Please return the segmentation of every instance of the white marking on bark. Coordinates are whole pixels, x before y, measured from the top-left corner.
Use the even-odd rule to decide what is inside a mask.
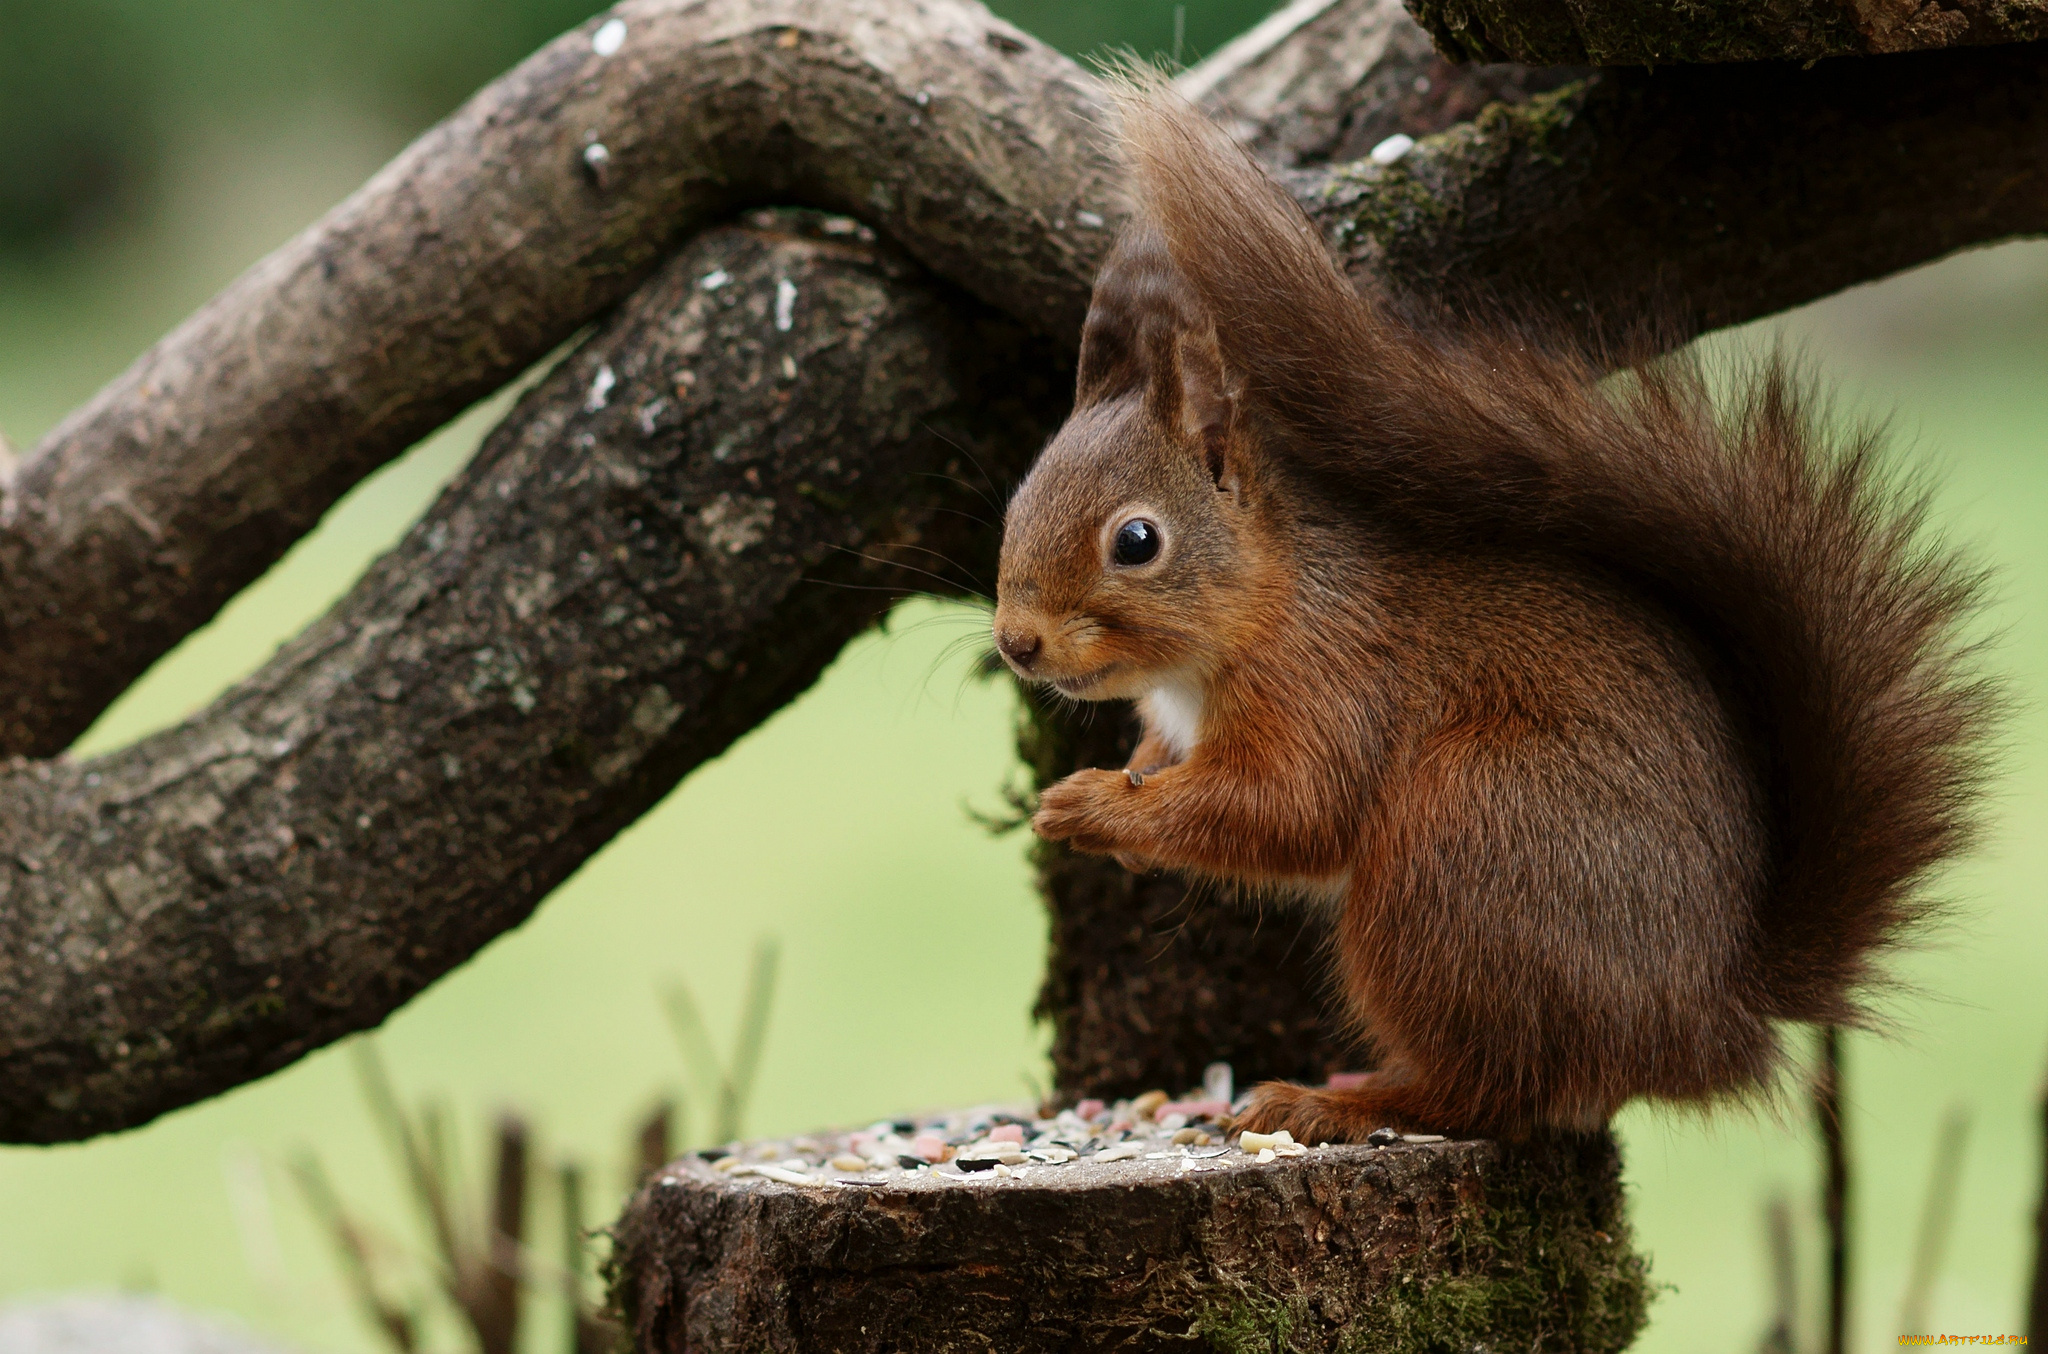
[[[1392,165],[1406,156],[1415,146],[1415,139],[1405,133],[1397,133],[1377,143],[1370,151],[1368,158],[1378,165]]]
[[[600,57],[609,57],[620,51],[627,35],[627,25],[621,19],[613,18],[601,25],[593,35],[591,44],[593,52]]]

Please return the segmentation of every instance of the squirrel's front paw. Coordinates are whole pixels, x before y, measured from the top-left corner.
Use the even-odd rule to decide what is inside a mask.
[[[1124,846],[1114,829],[1115,805],[1135,788],[1124,772],[1091,769],[1079,771],[1046,788],[1041,794],[1039,807],[1032,819],[1033,830],[1046,840],[1064,842],[1075,850],[1097,854],[1111,854]]]

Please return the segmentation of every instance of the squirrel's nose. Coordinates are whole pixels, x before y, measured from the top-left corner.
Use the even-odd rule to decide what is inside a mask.
[[[1036,632],[1015,630],[1004,628],[997,631],[995,637],[998,648],[1007,659],[1020,668],[1029,670],[1041,650],[1041,638]]]

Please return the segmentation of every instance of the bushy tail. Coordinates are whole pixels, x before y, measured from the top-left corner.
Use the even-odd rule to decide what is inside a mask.
[[[1120,87],[1123,138],[1142,217],[1149,218],[1214,321],[1225,361],[1244,394],[1287,432],[1287,456],[1368,510],[1397,516],[1443,540],[1544,553],[1599,570],[1656,596],[1721,655],[1755,741],[1771,808],[1775,866],[1769,895],[1759,901],[1758,988],[1764,1015],[1837,1024],[1861,1018],[1853,999],[1876,954],[1925,912],[1918,886],[1967,840],[1994,693],[1970,672],[1958,625],[1972,607],[1980,577],[1923,538],[1924,495],[1887,484],[1877,434],[1831,435],[1807,387],[1778,360],[1765,362],[1719,412],[1696,362],[1665,358],[1603,383],[1596,364],[1522,339],[1505,326],[1470,326],[1454,337],[1408,329],[1355,294],[1297,204],[1218,130],[1156,80],[1131,76]]]

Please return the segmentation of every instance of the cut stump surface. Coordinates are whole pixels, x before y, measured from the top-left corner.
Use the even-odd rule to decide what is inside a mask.
[[[1140,1131],[1136,1158],[1098,1161],[1100,1138],[1072,1162],[961,1171],[959,1164],[846,1171],[827,1164],[847,1151],[845,1137],[736,1147],[724,1165],[685,1157],[650,1178],[616,1225],[612,1299],[643,1351],[1006,1351],[1180,1350],[1403,1351],[1486,1349],[1608,1351],[1624,1348],[1642,1324],[1649,1289],[1642,1261],[1629,1249],[1615,1148],[1607,1136],[1510,1146],[1478,1141],[1319,1147],[1264,1163],[1229,1146],[1179,1146]]]

